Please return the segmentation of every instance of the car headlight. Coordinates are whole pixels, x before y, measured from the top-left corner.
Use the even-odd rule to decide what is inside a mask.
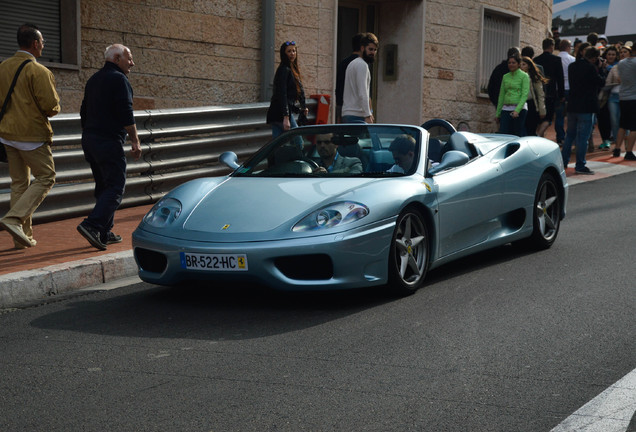
[[[356,221],[368,215],[369,211],[368,207],[362,204],[354,202],[342,202],[329,205],[318,210],[310,214],[293,226],[292,231],[297,232],[311,231],[331,228]]]
[[[165,198],[157,202],[144,218],[144,222],[155,227],[164,227],[172,223],[180,216],[182,208],[181,202],[173,198]]]

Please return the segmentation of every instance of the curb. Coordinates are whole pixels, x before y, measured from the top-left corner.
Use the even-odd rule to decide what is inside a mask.
[[[137,275],[138,270],[131,250],[120,252],[50,266],[35,270],[28,270],[0,276],[0,309],[13,307],[36,301],[46,301],[57,295],[79,290],[85,288],[110,282],[123,278]]]

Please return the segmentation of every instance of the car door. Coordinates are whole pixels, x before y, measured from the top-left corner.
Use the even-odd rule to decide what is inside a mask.
[[[438,195],[439,247],[440,257],[444,257],[486,241],[502,227],[499,218],[502,213],[502,196],[505,186],[501,176],[501,168],[499,163],[485,157],[477,157],[465,165],[434,175],[433,179],[435,183]]]

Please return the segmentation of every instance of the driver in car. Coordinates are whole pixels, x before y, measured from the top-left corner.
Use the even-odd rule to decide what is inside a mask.
[[[404,134],[397,137],[392,141],[389,147],[389,151],[392,152],[395,163],[387,172],[392,173],[407,173],[411,169],[415,156],[415,151],[416,143],[415,138],[408,134]]]
[[[319,167],[314,170],[314,173],[332,173],[339,174],[343,173],[356,174],[362,173],[363,169],[361,160],[355,157],[348,157],[340,155],[337,151],[338,145],[334,140],[332,134],[322,134],[316,136],[316,149],[320,157],[320,161],[318,163]]]

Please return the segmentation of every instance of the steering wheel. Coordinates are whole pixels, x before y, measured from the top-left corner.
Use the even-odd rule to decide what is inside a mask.
[[[300,163],[309,165],[312,170],[312,172],[317,169],[319,168],[319,166],[317,162],[312,159],[308,158],[300,160],[298,160],[294,161]]]

